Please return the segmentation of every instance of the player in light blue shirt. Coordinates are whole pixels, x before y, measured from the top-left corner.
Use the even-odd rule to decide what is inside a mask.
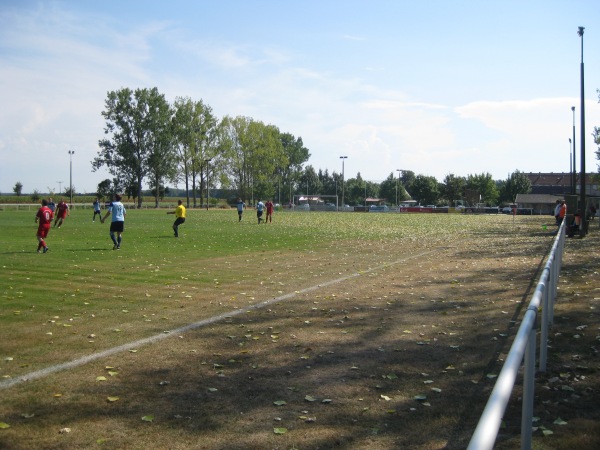
[[[110,237],[114,244],[113,250],[119,250],[121,246],[122,236],[124,229],[124,222],[126,214],[126,210],[124,206],[121,202],[121,196],[117,194],[114,197],[114,201],[109,204],[105,216],[101,220],[102,224],[110,214],[112,218],[110,229]]]

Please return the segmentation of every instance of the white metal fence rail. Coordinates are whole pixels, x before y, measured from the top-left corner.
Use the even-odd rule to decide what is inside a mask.
[[[513,390],[516,378],[522,362],[524,363],[521,433],[521,450],[530,450],[532,443],[532,428],[535,376],[536,350],[536,339],[538,316],[541,307],[541,325],[539,363],[539,371],[546,371],[548,330],[553,320],[553,313],[564,246],[566,225],[564,220],[558,231],[544,268],[499,376],[469,444],[468,450],[487,450],[493,448],[501,424],[501,420]]]

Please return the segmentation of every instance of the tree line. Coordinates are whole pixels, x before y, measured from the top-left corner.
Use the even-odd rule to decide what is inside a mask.
[[[217,118],[211,107],[201,100],[195,101],[187,97],[177,97],[171,105],[157,88],[123,89],[108,92],[102,115],[105,121],[104,138],[99,140],[99,152],[92,162],[92,171],[105,167],[114,178],[105,180],[98,185],[98,194],[103,197],[115,192],[123,192],[142,206],[142,185],[146,181],[155,195],[155,202],[158,207],[160,194],[167,183],[184,183],[188,207],[202,205],[206,189],[218,187],[230,191],[243,200],[251,203],[260,198],[273,198],[290,203],[296,194],[319,195],[340,195],[342,190],[342,175],[314,169],[311,165],[304,166],[311,155],[301,139],[288,132],[281,132],[277,126],[242,116]],[[517,192],[529,192],[528,179],[517,171],[504,181],[494,181],[490,174],[472,175],[461,177],[448,175],[441,184],[433,177],[403,171],[397,180],[393,172],[381,183],[370,182],[362,179],[360,174],[343,182],[345,203],[364,204],[367,197],[383,198],[389,204],[396,204],[411,197],[423,204],[450,204],[459,198],[470,204],[483,203],[493,205],[503,202],[512,202]]]
[[[157,89],[122,89],[108,93],[102,115],[105,120],[104,139],[99,140],[100,151],[92,163],[93,171],[105,166],[114,178],[105,180],[98,185],[98,194],[103,195],[112,192],[123,192],[137,200],[138,207],[142,205],[142,185],[146,180],[155,193],[155,202],[158,207],[160,188],[166,183],[184,183],[188,205],[196,206],[204,198],[202,192],[212,185],[235,191],[245,202],[256,196],[265,198],[274,196],[276,187],[294,191],[302,172],[302,167],[311,155],[301,140],[290,133],[283,133],[275,126],[243,116],[217,118],[208,104],[185,97],[178,97],[171,105]]]

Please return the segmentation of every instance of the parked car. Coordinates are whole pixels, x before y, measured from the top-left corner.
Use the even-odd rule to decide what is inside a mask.
[[[310,205],[307,203],[302,203],[304,204],[300,204],[295,207],[295,210],[300,211],[310,211]]]
[[[369,209],[369,212],[385,212],[389,211],[389,207],[386,205],[371,205]]]

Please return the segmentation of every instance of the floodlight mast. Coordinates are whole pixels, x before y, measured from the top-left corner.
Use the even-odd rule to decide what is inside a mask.
[[[340,159],[342,159],[342,207],[343,209],[345,204],[344,195],[345,191],[344,186],[344,160],[348,158],[348,156],[340,156]]]

